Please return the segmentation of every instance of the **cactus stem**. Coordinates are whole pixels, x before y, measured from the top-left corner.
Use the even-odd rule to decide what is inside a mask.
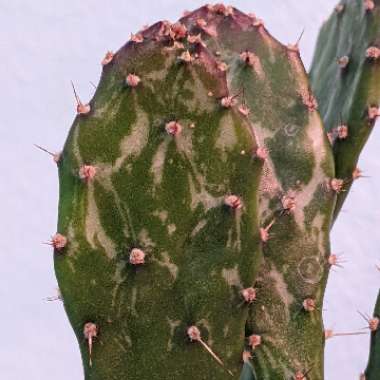
[[[84,115],[88,114],[91,110],[91,108],[89,104],[83,104],[78,96],[74,85],[72,81],[71,82],[74,94],[77,104],[77,109],[76,107],[77,113],[77,114]]]
[[[91,322],[89,322],[84,325],[83,333],[86,340],[88,340],[89,358],[89,362],[90,368],[92,365],[92,351],[93,339],[97,337],[98,331],[97,325]]]
[[[145,263],[145,256],[146,256],[145,252],[140,249],[136,248],[132,249],[130,254],[129,261],[132,265],[141,265]]]
[[[212,350],[206,343],[202,340],[200,330],[195,326],[190,326],[187,331],[187,334],[190,340],[190,341],[194,341],[198,342],[205,348],[207,352],[209,352],[214,359],[224,368],[225,367],[223,362]],[[233,374],[230,370],[226,371],[232,376],[234,375]]]
[[[53,157],[53,161],[57,164],[59,162],[61,155],[61,153],[55,153],[51,152],[48,150],[36,144],[34,144],[34,146],[48,154]]]
[[[88,182],[94,179],[97,169],[95,166],[89,165],[82,165],[79,170],[79,176],[83,181]]]
[[[104,57],[101,62],[102,66],[104,66],[111,62],[112,61],[114,57],[114,53],[111,51],[107,51]]]

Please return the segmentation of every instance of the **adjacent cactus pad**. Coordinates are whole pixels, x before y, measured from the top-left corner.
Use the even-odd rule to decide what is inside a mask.
[[[346,141],[332,150],[296,44],[284,46],[271,36],[258,17],[218,4],[206,6],[187,14],[174,24],[163,21],[139,32],[115,54],[108,52],[102,62],[103,72],[94,97],[89,104],[83,104],[77,96],[77,115],[61,156],[53,156],[59,167],[60,191],[58,232],[53,238],[56,272],[66,310],[81,347],[86,379],[105,380],[239,379],[244,380],[323,379],[323,359],[324,335],[322,317],[323,296],[329,270],[337,259],[330,251],[329,235],[337,200],[347,183],[341,180],[352,167],[369,133],[368,118],[345,105],[343,117],[359,118]],[[338,73],[337,80],[355,82],[349,102],[355,101],[362,112],[366,108],[355,99],[370,88],[368,99],[375,103],[374,85],[368,78],[374,71],[374,62],[363,59],[350,80],[350,71]],[[317,82],[315,86],[329,131],[337,119],[325,110],[345,102],[327,97]],[[321,42],[316,54],[333,60],[323,49]],[[343,169],[340,161],[348,155],[354,156]],[[329,70],[314,68],[313,79],[321,72]],[[355,145],[356,152],[348,152],[348,144]],[[332,33],[325,28],[321,35]]]
[[[217,70],[214,57],[199,44],[192,53],[198,57],[190,63],[183,59],[183,49],[176,47],[175,41],[184,39],[183,35],[173,38],[169,35],[176,28],[165,23],[158,23],[146,31],[142,43],[130,42],[118,52],[105,68],[89,113],[77,117],[65,146],[60,163],[61,194],[59,231],[67,237],[67,245],[57,253],[55,262],[62,293],[70,319],[81,343],[88,379],[125,378],[131,379],[196,378],[229,378],[240,371],[245,325],[248,309],[242,291],[252,287],[261,260],[257,196],[262,163],[251,154],[257,150],[256,140],[249,123],[234,106],[223,106],[221,100],[229,95],[225,72]],[[83,327],[89,320],[98,327],[97,337],[92,342],[92,368],[89,368],[87,342],[83,340]],[[195,339],[187,335],[190,326],[198,327],[202,339],[222,362],[223,366]]]
[[[357,168],[358,158],[374,126],[379,113],[380,84],[380,1],[349,0],[342,2],[322,28],[318,40],[310,75],[312,86],[319,103],[321,115],[333,146],[337,177],[344,180],[344,191],[340,192],[335,212],[335,218],[339,212],[353,181],[362,175]]]

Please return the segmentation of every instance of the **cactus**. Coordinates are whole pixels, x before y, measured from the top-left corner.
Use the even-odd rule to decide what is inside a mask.
[[[202,7],[183,16],[177,23],[159,22],[137,33],[116,53],[108,52],[102,61],[103,73],[94,97],[88,104],[82,103],[74,88],[77,105],[77,114],[61,155],[51,153],[59,168],[60,190],[58,233],[50,241],[54,248],[55,268],[64,305],[80,345],[86,379],[242,379],[323,379],[323,350],[325,338],[322,319],[323,296],[330,267],[340,263],[330,250],[329,235],[335,214],[343,201],[342,192],[350,185],[342,179],[341,154],[352,157],[349,165],[353,165],[368,135],[363,129],[368,117],[357,125],[359,142],[350,126],[347,146],[331,149],[296,43],[285,46],[273,38],[254,14],[247,15],[234,8],[218,4]],[[328,132],[336,120],[326,115],[328,98],[317,79],[327,61],[324,44],[319,42],[311,76]],[[356,68],[359,76],[357,87],[376,105],[380,97],[366,71],[369,61]],[[357,115],[358,99],[345,108],[344,115]],[[332,33],[325,25],[320,40]],[[355,151],[348,154],[348,149],[355,141]],[[355,6],[357,0],[351,0],[347,7]]]
[[[322,28],[318,40],[310,74],[312,86],[319,104],[319,108],[325,127],[333,146],[336,171],[336,176],[344,181],[344,191],[340,192],[334,214],[336,218],[354,180],[362,176],[362,172],[357,167],[358,158],[372,130],[379,112],[380,86],[380,0],[351,0],[342,2]]]

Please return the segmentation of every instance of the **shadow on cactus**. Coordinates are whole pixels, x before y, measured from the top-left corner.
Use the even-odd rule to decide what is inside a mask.
[[[205,6],[185,15],[176,23],[160,22],[137,33],[117,53],[108,52],[102,61],[103,73],[94,97],[88,104],[82,103],[76,91],[77,114],[62,153],[53,157],[59,168],[60,188],[58,233],[52,238],[56,273],[65,307],[81,348],[86,379],[97,380],[232,379],[251,380],[270,379],[323,380],[323,355],[325,340],[334,336],[355,334],[324,331],[322,317],[323,296],[330,267],[341,263],[330,251],[329,235],[334,220],[354,179],[362,176],[355,164],[379,113],[380,87],[380,1],[347,0],[338,5],[330,20],[322,27],[311,73],[311,85],[301,60],[297,44],[284,46],[271,36],[257,17],[223,5]],[[371,359],[365,376],[369,380],[377,379],[380,364],[378,352],[378,318],[367,318],[372,335]]]

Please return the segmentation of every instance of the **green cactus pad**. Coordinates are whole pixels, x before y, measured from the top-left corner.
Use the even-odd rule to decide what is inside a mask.
[[[261,334],[263,343],[255,349],[253,362],[258,378],[282,379],[292,377],[298,371],[305,371],[312,365],[310,376],[321,380],[323,371],[323,332],[321,307],[329,266],[326,261],[330,253],[329,244],[329,231],[336,195],[328,183],[334,176],[334,165],[331,149],[325,136],[324,131],[300,56],[296,45],[284,46],[269,35],[261,20],[253,16],[248,16],[235,9],[223,11],[203,7],[182,19],[194,36],[200,33],[205,43],[227,66],[227,75],[231,94],[243,93],[240,102],[251,110],[248,117],[260,145],[267,150],[268,156],[265,160],[259,195],[261,228],[265,228],[275,221],[269,232],[269,240],[262,245],[265,259],[256,282],[259,300],[250,309],[250,315],[247,325],[247,334]],[[319,304],[317,310],[310,314],[302,311],[303,300],[310,296]],[[295,211],[284,210],[283,201],[287,197],[295,202]]]
[[[339,194],[335,214],[336,219],[353,181],[353,174],[358,162],[359,156],[375,124],[376,118],[369,118],[368,108],[372,106],[378,107],[380,99],[380,59],[370,58],[368,49],[372,47],[380,49],[380,0],[373,1],[375,7],[371,10],[365,10],[365,0],[348,0],[342,2],[340,6],[324,24],[320,32],[310,74],[312,86],[319,103],[319,108],[327,131],[333,141],[333,145],[337,177],[345,180],[344,191]],[[342,125],[347,127],[347,137],[339,133],[339,129]]]
[[[173,41],[165,35],[166,24],[159,23],[144,32],[144,42],[130,42],[119,51],[105,68],[91,106],[91,113],[77,117],[72,127],[59,164],[60,183],[59,232],[68,238],[67,246],[55,254],[55,267],[66,310],[80,343],[87,379],[225,379],[239,376],[248,308],[241,295],[242,289],[252,287],[261,259],[257,212],[258,208],[258,188],[262,163],[251,156],[257,145],[249,124],[234,107],[226,108],[221,105],[221,99],[228,95],[225,73],[213,70],[214,57],[200,45],[193,53],[198,58],[190,63],[181,59],[184,50],[173,47]],[[88,322],[95,323],[99,332],[93,343],[91,368],[89,364],[88,342],[83,335],[83,326]],[[146,254],[144,264],[134,266],[130,261],[130,253],[135,247]],[[95,178],[81,179],[78,174],[82,165],[93,165],[96,169]],[[186,330],[193,325],[199,328],[203,342],[190,341]],[[131,72],[142,80],[136,87],[127,86],[125,79]],[[241,204],[226,205],[225,197],[236,195]],[[219,364],[202,342],[206,344],[223,363]]]
[[[377,331],[371,332],[370,353],[368,365],[365,374],[367,380],[376,380],[379,378],[380,368],[380,330],[378,327]],[[380,318],[380,292],[379,292],[373,316],[373,318]]]

